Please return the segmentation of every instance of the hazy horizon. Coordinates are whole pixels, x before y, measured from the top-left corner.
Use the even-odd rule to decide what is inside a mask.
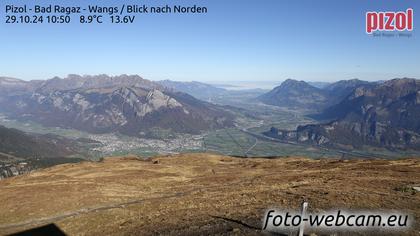
[[[220,81],[216,80],[212,81],[185,80],[164,79],[158,80],[145,77],[139,74],[124,74],[112,75],[103,73],[101,74],[80,75],[81,76],[93,76],[106,75],[112,77],[124,75],[133,76],[140,76],[141,78],[156,82],[164,80],[167,80],[179,82],[199,82],[212,85],[216,87],[223,88],[229,90],[238,90],[255,89],[259,89],[270,90],[279,85],[287,79],[291,79],[300,81],[304,81],[310,83],[332,83],[343,80],[347,80],[356,79],[362,80],[364,79],[357,78],[339,79],[331,81],[321,80],[305,80],[297,78],[284,78],[276,80],[230,80]],[[363,80],[369,82],[384,81],[401,78],[413,78],[405,76],[405,77],[386,78],[378,80]],[[64,79],[71,75],[78,75],[80,74],[76,74],[72,73],[65,76],[54,76],[50,78],[38,79],[39,80],[47,80],[55,78],[59,78]],[[18,79],[26,81],[32,81],[22,78],[16,78],[16,77],[0,75],[0,77],[7,78],[11,78]]]

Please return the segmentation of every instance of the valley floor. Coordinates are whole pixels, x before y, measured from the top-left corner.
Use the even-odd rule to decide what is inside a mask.
[[[346,209],[396,209],[410,214],[418,220],[405,235],[418,235],[420,231],[420,193],[413,190],[411,186],[420,186],[420,159],[384,160],[347,160],[295,158],[266,159],[254,158],[245,159],[209,154],[183,154],[172,156],[163,156],[145,160],[134,157],[108,158],[101,162],[87,162],[60,165],[28,174],[0,181],[0,235],[13,233],[47,224],[54,224],[68,235],[155,235],[160,234],[183,235],[211,234],[234,235],[260,235],[264,212],[270,207],[297,209],[304,198],[309,202],[309,210]]]

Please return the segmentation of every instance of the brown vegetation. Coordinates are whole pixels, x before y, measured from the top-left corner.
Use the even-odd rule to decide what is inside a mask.
[[[208,154],[184,154],[168,157],[158,157],[151,160],[145,160],[134,157],[116,158],[108,158],[101,162],[87,162],[61,165],[29,174],[0,181],[0,234],[8,234],[54,222],[61,230],[70,235],[144,235],[159,234],[194,235],[199,234],[256,235],[261,234],[262,217],[267,208],[274,207],[297,209],[304,198],[309,202],[310,210],[331,209],[397,209],[411,214],[418,219],[420,215],[420,193],[406,189],[420,185],[420,159],[388,160],[315,160],[304,158],[263,159],[244,159]],[[407,234],[418,235],[420,226],[417,222]]]

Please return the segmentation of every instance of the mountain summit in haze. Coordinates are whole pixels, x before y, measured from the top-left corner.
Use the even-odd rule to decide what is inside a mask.
[[[323,90],[313,86],[309,84],[304,81],[300,81],[288,79],[281,84],[269,92],[258,97],[258,100],[266,104],[294,109],[321,109],[325,107],[328,102],[328,96]]]

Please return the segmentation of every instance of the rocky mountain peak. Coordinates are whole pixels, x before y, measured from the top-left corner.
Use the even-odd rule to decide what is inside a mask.
[[[279,87],[284,88],[296,88],[311,87],[315,88],[304,81],[300,81],[292,79],[288,79],[284,81]]]

